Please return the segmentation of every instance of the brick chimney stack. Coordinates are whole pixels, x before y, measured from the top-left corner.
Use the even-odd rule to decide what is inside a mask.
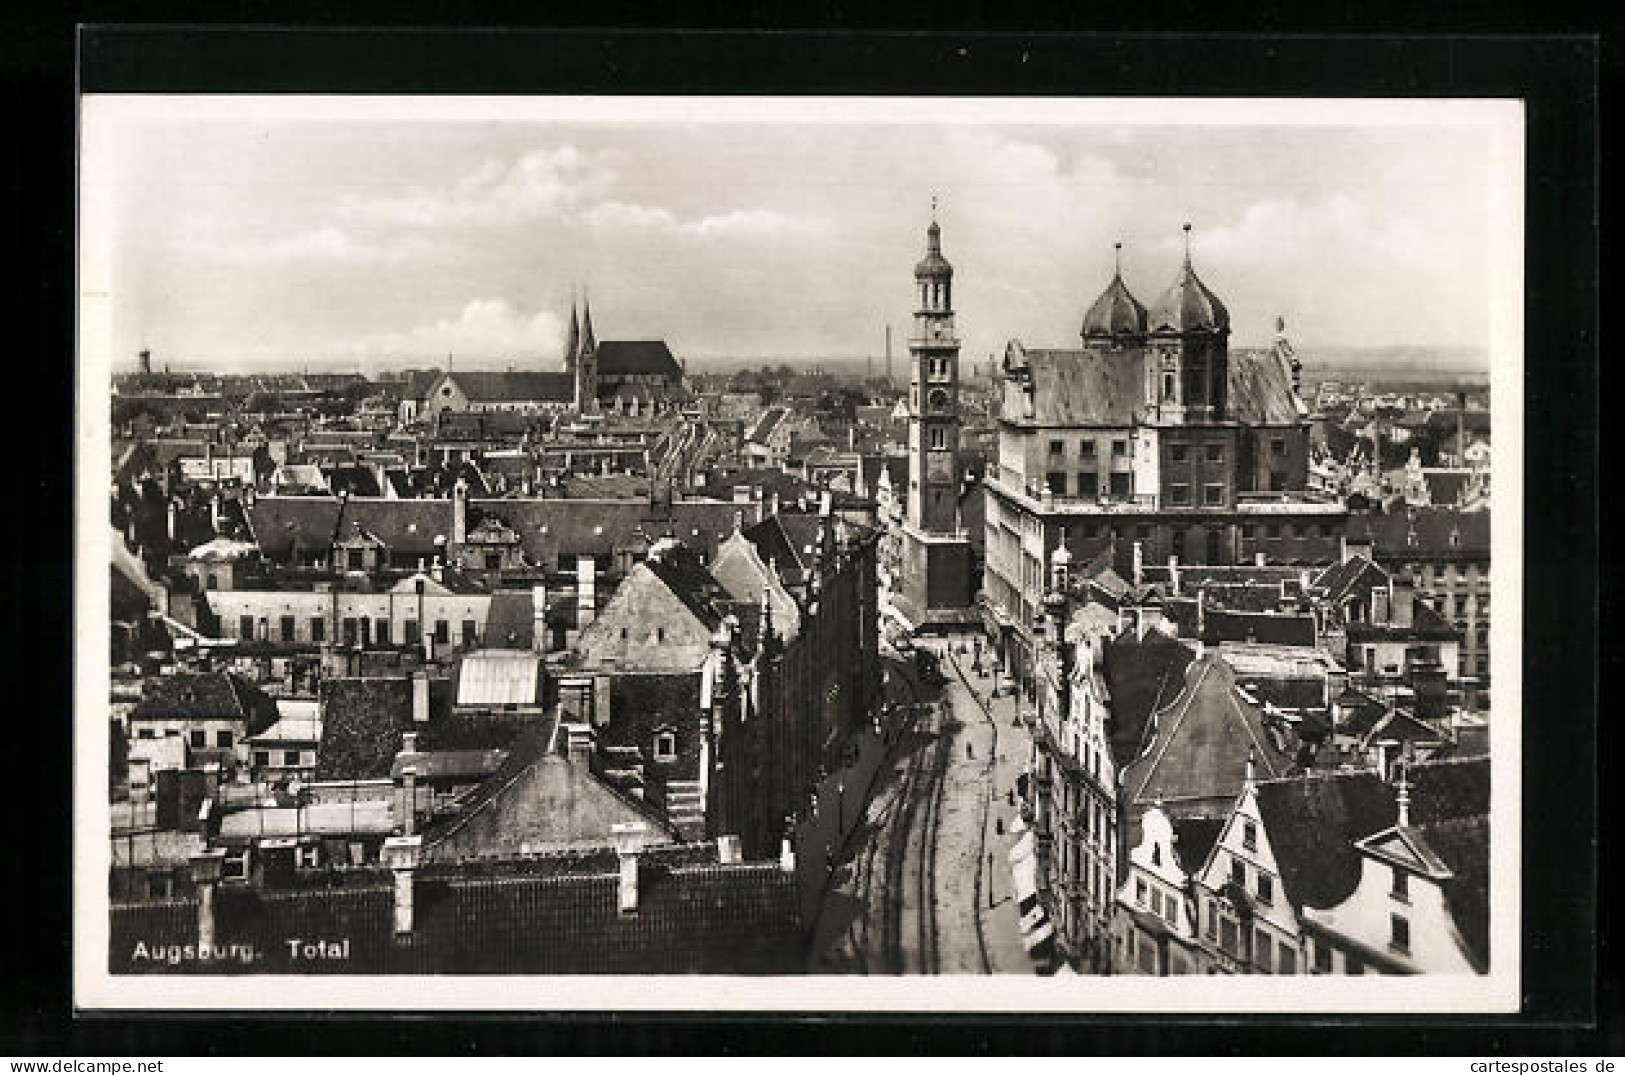
[[[467,518],[468,484],[465,478],[459,476],[453,488],[453,524],[452,543],[453,547],[459,548],[465,544],[467,533]]]
[[[429,682],[427,674],[421,670],[412,676],[412,718],[415,725],[427,724],[430,717],[429,694]],[[415,742],[416,734],[410,732],[406,733]],[[408,750],[414,749],[408,746]]]
[[[647,825],[642,822],[629,822],[612,824],[612,837],[619,861],[619,909],[622,915],[637,913],[639,906],[639,856],[646,842]]]
[[[197,945],[200,953],[214,946],[216,935],[215,910],[214,902],[216,890],[223,873],[224,849],[217,848],[203,851],[192,856],[189,861],[191,877],[197,892]]]
[[[544,654],[549,650],[549,636],[546,619],[548,594],[546,583],[542,582],[534,585],[532,594],[533,614],[533,653]]]
[[[383,862],[392,872],[394,884],[393,926],[396,939],[401,940],[410,938],[415,928],[414,900],[415,892],[415,873],[421,858],[422,836],[409,835],[388,837],[383,844]]]
[[[400,824],[403,835],[410,837],[415,834],[417,789],[416,784],[417,771],[414,765],[406,765],[402,771],[401,817]]]
[[[597,567],[595,557],[583,555],[577,559],[577,630],[584,630],[596,619],[596,579]]]

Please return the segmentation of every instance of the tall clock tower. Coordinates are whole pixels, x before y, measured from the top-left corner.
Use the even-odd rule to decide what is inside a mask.
[[[959,521],[959,340],[956,335],[952,302],[953,268],[941,252],[941,228],[934,218],[928,228],[926,254],[915,267],[915,310],[908,344],[911,356],[909,488],[903,538],[902,589],[893,601],[915,628],[943,630],[969,626],[972,592],[970,542]]]

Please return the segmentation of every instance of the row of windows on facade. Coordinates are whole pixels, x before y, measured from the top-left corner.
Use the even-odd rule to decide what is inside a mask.
[[[344,645],[391,644],[391,621],[385,618],[345,617],[341,623],[341,637]],[[239,639],[269,641],[268,620],[258,620],[261,630],[257,630],[254,616],[244,615],[239,618],[238,635]],[[281,616],[278,625],[280,642],[299,642],[296,616]],[[327,641],[327,620],[323,616],[309,619],[309,641],[319,643]],[[460,625],[460,640],[463,645],[472,645],[478,642],[478,625],[476,620],[463,620]],[[409,619],[403,622],[404,644],[415,645],[421,641],[420,626],[417,620]],[[448,620],[434,620],[433,637],[437,644],[448,644],[451,640],[451,626]]]
[[[1220,443],[1208,443],[1203,446],[1206,461],[1214,463],[1224,462],[1224,445]],[[1169,446],[1169,457],[1172,462],[1183,462],[1188,461],[1190,445],[1183,443],[1174,443]],[[1096,459],[1097,443],[1093,438],[1078,441],[1078,457],[1084,459]],[[1127,457],[1130,453],[1130,442],[1125,439],[1112,439],[1111,444],[1111,454],[1115,457]],[[1064,457],[1066,453],[1066,441],[1052,438],[1047,446],[1050,457]],[[1282,457],[1286,456],[1286,442],[1284,438],[1277,437],[1270,440],[1271,455]]]

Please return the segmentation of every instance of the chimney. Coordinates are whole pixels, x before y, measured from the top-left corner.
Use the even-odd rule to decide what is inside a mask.
[[[1143,583],[1143,547],[1141,542],[1135,541],[1132,547],[1132,580],[1135,587],[1140,587]]]
[[[547,587],[545,582],[534,584],[532,593],[533,613],[533,652],[541,654],[548,652],[550,641],[546,618],[547,610]]]
[[[397,939],[407,939],[414,933],[414,904],[415,872],[421,856],[422,836],[409,835],[388,837],[384,842],[382,857],[385,865],[391,870],[394,882],[394,932]]]
[[[742,860],[740,837],[736,835],[722,835],[717,838],[718,861],[720,865],[738,865]]]
[[[415,766],[407,765],[402,770],[402,793],[401,797],[402,809],[401,827],[404,836],[414,836],[417,794],[416,779],[417,771]]]
[[[647,827],[642,821],[612,824],[612,837],[619,861],[620,872],[619,885],[619,909],[622,915],[637,913],[639,905],[639,855],[646,841]]]
[[[788,874],[794,874],[796,867],[796,858],[791,837],[788,833],[781,837],[781,845],[779,861],[781,871]]]
[[[171,499],[167,504],[166,518],[168,538],[172,542],[177,541],[177,510],[175,502]]]
[[[214,901],[215,893],[223,871],[224,849],[215,848],[203,851],[190,857],[190,873],[198,896],[197,919],[197,945],[200,953],[213,947],[215,943],[215,914]]]
[[[466,542],[467,520],[467,504],[468,482],[460,475],[453,487],[453,524],[452,543],[454,547],[460,547]]]
[[[1398,781],[1396,787],[1397,826],[1402,828],[1410,826],[1410,800],[1411,784],[1408,778],[1408,768],[1402,765],[1398,769]]]
[[[215,536],[221,536],[224,518],[222,508],[222,497],[217,490],[211,497],[211,528]]]
[[[593,556],[580,555],[577,562],[577,629],[586,629],[596,618],[596,560]]]
[[[415,731],[407,731],[402,733],[402,739],[401,754],[414,754],[418,752],[418,746],[417,739],[419,734]],[[416,712],[413,717],[416,719]],[[418,681],[425,682],[423,679]]]
[[[1172,596],[1179,596],[1180,590],[1179,561],[1176,556],[1170,555],[1168,563],[1170,588]]]
[[[1254,785],[1256,778],[1256,769],[1255,758],[1253,750],[1250,747],[1245,761],[1244,778],[1244,783],[1249,786]]]
[[[752,491],[750,485],[741,485],[733,487],[732,499],[735,504],[743,504],[751,502],[752,497],[751,495]]]
[[[1261,568],[1266,566],[1266,555],[1264,551],[1260,550],[1255,552],[1255,566]]]

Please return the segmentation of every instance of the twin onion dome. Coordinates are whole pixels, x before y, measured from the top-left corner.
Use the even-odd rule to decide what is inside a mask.
[[[1118,269],[1109,285],[1090,307],[1084,319],[1081,333],[1087,337],[1127,335],[1140,335],[1149,332],[1194,332],[1227,333],[1230,327],[1229,313],[1223,303],[1197,276],[1192,266],[1189,248],[1190,225],[1186,225],[1187,249],[1180,275],[1149,311],[1128,290]]]

